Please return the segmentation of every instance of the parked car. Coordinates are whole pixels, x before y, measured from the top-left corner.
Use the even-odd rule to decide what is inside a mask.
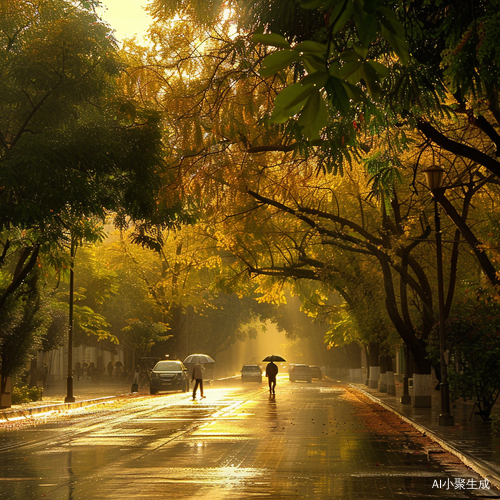
[[[311,370],[309,365],[305,364],[296,364],[289,370],[289,380],[293,382],[300,381],[305,381],[311,384],[312,380],[312,375]]]
[[[322,372],[320,367],[315,365],[311,365],[310,367],[312,376],[312,379],[315,379],[322,380]]]
[[[159,361],[154,367],[151,372],[150,391],[151,394],[155,394],[160,391],[167,391],[180,390],[186,393],[189,389],[189,381],[188,370],[180,360],[166,360],[164,361]]]
[[[257,382],[262,383],[262,372],[260,366],[256,364],[247,364],[242,367],[241,374],[241,378],[242,382]]]

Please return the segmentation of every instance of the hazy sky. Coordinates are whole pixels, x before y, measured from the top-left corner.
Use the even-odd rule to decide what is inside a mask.
[[[132,38],[135,34],[139,38],[144,35],[148,28],[151,19],[142,8],[147,4],[147,0],[101,0],[106,9],[100,10],[100,16],[116,30],[115,37],[121,41],[125,38]]]

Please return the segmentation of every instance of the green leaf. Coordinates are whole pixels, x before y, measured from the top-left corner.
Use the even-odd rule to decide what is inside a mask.
[[[359,102],[363,100],[364,96],[363,92],[362,91],[358,86],[345,81],[343,82],[342,83],[345,91],[346,91],[348,98],[349,99],[355,102]]]
[[[324,70],[322,71],[318,71],[310,74],[304,77],[301,81],[302,85],[306,85],[311,84],[318,87],[320,89],[324,87],[330,75]]]
[[[326,50],[327,48],[326,44],[316,42],[309,40],[301,42],[294,47],[294,50],[303,53],[315,53],[326,54]]]
[[[360,57],[356,52],[352,51],[346,51],[342,53],[341,53],[340,57],[341,61],[348,62],[360,62]]]
[[[386,7],[379,7],[378,9],[380,22],[392,33],[397,37],[404,40],[406,36],[404,27],[397,17],[393,11]]]
[[[374,100],[379,100],[381,96],[381,88],[379,83],[379,79],[375,70],[372,65],[368,62],[363,64],[362,70],[364,79],[369,92],[371,96]]]
[[[332,34],[336,33],[342,29],[353,15],[354,13],[354,6],[353,2],[349,1],[346,2],[344,1],[335,6],[335,7],[330,14],[330,26],[332,30]]]
[[[351,105],[350,98],[347,91],[343,81],[335,77],[331,77],[325,86],[327,90],[331,100],[332,105],[339,111],[343,114],[347,114],[350,110]]]
[[[334,65],[330,66],[330,74],[334,76],[343,80],[346,80],[351,83],[357,83],[361,78],[361,71],[362,61],[357,53],[353,51],[349,51],[341,54],[340,61],[344,64],[336,66]]]
[[[359,16],[356,19],[356,26],[359,39],[361,43],[364,47],[369,47],[372,41],[376,38],[380,25],[380,24],[377,18],[373,13],[369,15]]]
[[[328,112],[324,101],[319,91],[311,94],[308,99],[301,113],[298,123],[301,128],[304,135],[310,140],[319,139],[321,130],[327,125],[328,117]]]
[[[320,57],[316,54],[305,54],[302,56],[302,60],[307,71],[310,73],[325,71],[326,65],[325,59]]]
[[[269,76],[289,66],[294,61],[298,60],[299,56],[297,52],[290,50],[283,50],[281,51],[277,51],[265,57],[262,63],[262,66],[259,71],[260,75],[264,77]]]
[[[272,113],[270,120],[273,123],[284,123],[297,114],[298,114],[303,107],[307,98],[315,89],[314,85],[310,84],[305,86],[298,82],[287,87],[280,92],[275,100],[275,107]]]
[[[354,46],[354,50],[362,59],[366,59],[368,55],[368,48],[360,46]]]
[[[409,45],[405,38],[406,36],[404,27],[393,12],[389,9],[385,7],[379,8],[380,31],[382,36],[386,38],[393,49],[400,59],[403,64],[407,64],[409,60]]]
[[[251,40],[255,43],[260,43],[265,45],[288,49],[291,47],[288,42],[283,36],[276,33],[270,33],[268,34],[254,34]]]
[[[402,64],[406,65],[409,60],[409,45],[407,41],[396,36],[390,31],[382,24],[381,27],[381,34],[386,38],[393,49],[400,59]]]
[[[288,86],[279,93],[275,100],[275,108],[271,116],[270,121],[274,123],[284,123],[294,116],[299,113],[306,103],[312,93],[318,93],[324,86],[329,78],[326,72],[318,72],[306,76],[302,81]]]
[[[275,107],[273,111],[269,120],[272,123],[277,124],[281,124],[285,123],[300,112],[306,101],[304,101],[294,108],[281,108]]]
[[[340,67],[335,71],[331,71],[332,76],[342,79],[354,84],[360,81],[362,77],[361,75],[362,61],[360,60],[347,63]]]
[[[371,60],[366,62],[366,64],[369,64],[376,72],[380,80],[382,80],[387,77],[389,76],[390,72],[388,68],[384,65],[378,62]]]
[[[286,109],[290,109],[303,102],[315,88],[313,84],[308,84],[304,85],[302,82],[298,82],[287,87],[279,93],[275,100],[275,106],[279,108]]]
[[[254,43],[261,43],[264,45],[270,45],[274,47],[278,47],[281,49],[290,49],[290,44],[286,41],[285,37],[276,33],[257,33],[251,37]]]

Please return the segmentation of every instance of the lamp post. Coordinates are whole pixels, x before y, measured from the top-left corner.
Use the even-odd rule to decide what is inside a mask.
[[[450,411],[450,406],[449,387],[447,373],[446,346],[445,328],[444,305],[443,267],[442,258],[442,243],[439,211],[437,197],[438,191],[445,189],[441,187],[444,170],[438,166],[434,166],[424,170],[428,186],[434,199],[435,219],[435,230],[437,261],[438,293],[439,315],[440,366],[441,376],[440,388],[441,400],[441,413],[438,418],[438,425],[443,426],[447,426],[454,425],[454,418]]]
[[[69,314],[68,337],[68,355],[67,378],[67,394],[65,398],[65,403],[75,402],[75,398],[73,394],[73,311],[74,289],[74,269],[75,245],[72,237],[71,242],[70,257],[70,279],[69,302]]]

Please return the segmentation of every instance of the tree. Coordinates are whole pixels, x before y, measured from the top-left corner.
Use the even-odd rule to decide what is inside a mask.
[[[166,325],[159,323],[154,323],[150,318],[142,320],[136,319],[129,319],[127,326],[122,329],[123,335],[121,335],[122,342],[133,354],[133,366],[135,367],[140,359],[149,355],[152,348],[156,343],[163,342],[169,337],[166,333],[167,329]]]
[[[177,146],[171,161],[183,180],[182,187],[185,192],[200,193],[205,216],[210,217],[214,228],[211,237],[223,245],[232,238],[239,248],[230,243],[225,247],[241,257],[249,247],[251,254],[245,262],[252,272],[257,267],[262,271],[259,260],[260,254],[272,254],[273,241],[264,241],[265,225],[255,220],[245,226],[254,241],[244,241],[232,231],[219,233],[220,221],[229,214],[256,210],[259,205],[250,198],[256,194],[248,186],[275,184],[270,193],[290,190],[290,183],[306,184],[313,174],[314,168],[322,168],[312,160],[306,167],[307,175],[297,173],[305,166],[306,151],[296,151],[297,127],[260,127],[270,106],[269,89],[281,88],[279,82],[272,86],[253,72],[253,68],[258,62],[260,54],[243,37],[233,40],[223,22],[213,27],[195,25],[195,29],[180,22],[167,30],[159,23],[153,30],[153,37],[159,48],[155,51],[148,52],[146,60],[137,70],[145,94],[167,85],[172,92],[165,101],[159,102],[169,109],[169,119],[176,118],[179,139],[184,147]],[[162,63],[165,47],[178,54],[180,62],[175,65]],[[199,79],[190,79],[188,87],[182,78],[183,73],[191,71],[195,62],[202,72]],[[294,241],[287,230],[281,227],[276,230],[282,232],[299,246],[304,231],[299,229]],[[311,277],[314,273],[296,266],[290,276]],[[245,169],[238,170],[230,166],[244,162]],[[204,51],[196,50],[196,44],[204,40]],[[286,157],[287,152],[299,154],[294,158]],[[275,167],[278,161],[281,165],[279,175]],[[288,169],[280,162],[287,162]],[[212,91],[215,85],[218,91]]]
[[[472,175],[477,175],[477,165],[483,169],[478,175],[499,178],[500,164],[495,158],[500,138],[494,127],[500,117],[498,106],[499,58],[496,41],[499,21],[496,2],[439,2],[431,5],[420,1],[392,4],[390,14],[385,2],[303,1],[289,5],[288,16],[294,19],[303,13],[302,7],[323,14],[326,24],[314,26],[310,39],[297,43],[296,34],[276,21],[260,26],[270,33],[254,36],[256,41],[281,48],[264,59],[261,74],[267,76],[280,71],[293,63],[301,81],[286,86],[276,99],[272,119],[276,122],[296,121],[307,138],[317,140],[316,144],[329,152],[331,148],[331,131],[336,129],[345,135],[342,126],[332,127],[332,121],[338,125],[353,120],[347,143],[359,150],[370,146],[356,138],[358,129],[390,127],[401,137],[409,130],[418,130],[423,136],[427,147],[448,153],[470,164]],[[496,271],[482,244],[441,191],[435,197],[453,221],[475,253],[486,275],[492,284],[499,285]],[[453,115],[462,122],[461,130],[467,127],[483,137],[472,146],[467,139],[471,133],[456,136],[453,122],[442,119]],[[460,180],[458,185],[448,184],[448,189],[461,188]],[[387,155],[386,167],[395,159]],[[393,51],[400,57],[399,61],[391,57]]]
[[[252,307],[253,303],[252,298],[237,296],[233,290],[223,288],[223,255],[213,242],[204,232],[208,227],[203,223],[180,226],[177,230],[165,231],[161,236],[162,245],[158,251],[140,247],[129,243],[126,233],[113,245],[123,253],[120,259],[123,266],[141,280],[166,329],[168,336],[152,345],[150,353],[162,357],[167,353],[176,358],[183,359],[194,350],[204,351],[216,358],[217,353],[226,350],[239,339],[243,339],[250,334],[247,324],[257,316]]]
[[[17,1],[2,4],[2,49],[0,63],[2,70],[2,86],[5,90],[2,106],[1,138],[2,186],[1,229],[10,227],[45,228],[55,225],[60,213],[71,213],[73,217],[96,215],[104,216],[106,209],[121,210],[136,220],[155,212],[153,195],[158,188],[158,175],[155,171],[161,166],[161,139],[157,116],[153,111],[142,109],[125,95],[118,84],[124,67],[117,54],[117,48],[105,25],[100,22],[93,13],[71,2],[40,0],[36,2]]]
[[[54,248],[54,242],[62,242],[70,224],[90,217],[104,218],[108,211],[114,211],[116,223],[122,226],[145,220],[166,225],[180,214],[179,205],[155,204],[161,178],[165,178],[160,117],[154,110],[130,98],[121,80],[125,67],[118,54],[117,45],[104,25],[93,12],[96,1],[76,2],[61,0],[14,0],[0,5],[0,83],[3,90],[0,105],[0,266],[3,275],[0,289],[0,309],[14,307],[11,301],[36,271],[42,253]]]
[[[178,212],[178,207],[158,207],[155,202],[162,170],[162,139],[158,114],[129,98],[120,82],[124,67],[117,54],[117,47],[106,26],[87,8],[80,4],[63,0],[18,1],[2,3],[0,21],[0,82],[3,89],[3,98],[0,104],[0,182],[2,195],[0,202],[0,230],[3,236],[0,266],[4,265],[12,242],[9,231],[17,229],[31,232],[31,241],[21,250],[13,281],[0,291],[0,307],[35,267],[41,248],[49,242],[58,240],[65,229],[64,219],[69,220],[92,216],[104,217],[108,209],[117,213],[117,222],[124,225],[126,216],[135,221],[154,218],[158,222],[169,222]],[[91,8],[94,2],[84,2]]]
[[[0,393],[4,394],[6,390],[6,385],[9,378],[19,373],[26,365],[29,360],[42,346],[42,340],[50,323],[50,317],[44,309],[41,297],[36,283],[39,277],[33,275],[24,282],[9,299],[6,305],[0,313],[0,341],[1,345],[0,358],[0,380],[1,384]]]
[[[494,181],[481,166],[492,165],[483,155],[457,157],[455,149],[435,148],[421,141],[422,120],[437,122],[469,150],[487,150],[489,137],[454,113],[446,100],[452,98],[437,67],[425,38],[449,43],[453,24],[446,24],[447,33],[422,29],[424,19],[442,16],[449,5],[428,6],[415,1],[407,11],[398,4],[388,13],[385,2],[357,2],[354,10],[350,2],[308,2],[317,12],[304,13],[295,2],[287,2],[284,16],[274,16],[272,11],[283,3],[272,1],[268,17],[264,14],[269,2],[254,2],[252,27],[267,32],[254,39],[269,45],[252,46],[241,30],[232,36],[219,15],[217,26],[207,27],[206,20],[196,18],[195,2],[178,3],[189,20],[188,30],[181,17],[170,34],[159,22],[152,34],[158,45],[137,70],[144,88],[159,96],[159,104],[172,110],[179,136],[171,136],[177,146],[170,159],[185,192],[198,195],[205,215],[214,220],[211,236],[240,259],[250,274],[279,279],[311,279],[332,286],[345,269],[336,261],[340,253],[350,251],[367,267],[376,265],[383,278],[386,308],[392,322],[415,356],[418,372],[428,371],[425,344],[436,318],[433,296],[435,279],[428,240],[432,230],[427,212],[427,198],[417,199],[422,190],[417,175],[421,168],[441,161],[449,174],[448,213],[453,209],[466,226],[471,226],[472,198],[484,202],[483,195],[498,198]],[[460,273],[468,274],[458,266],[458,258],[470,259],[467,252],[460,252],[460,238],[457,232],[450,236],[449,285],[446,308],[449,313]],[[352,189],[339,190],[335,174],[359,178]],[[161,63],[165,48],[175,47],[180,59]],[[196,64],[199,70],[189,82],[181,77]],[[403,22],[412,36],[407,47],[402,30]],[[483,253],[477,238],[472,246],[476,256]],[[174,89],[167,101],[159,89]],[[264,58],[264,68],[260,76],[254,71]],[[268,47],[274,45],[283,49],[268,55]],[[485,271],[490,257],[479,261]],[[277,94],[272,115],[270,101]],[[270,297],[274,287],[266,287]]]

